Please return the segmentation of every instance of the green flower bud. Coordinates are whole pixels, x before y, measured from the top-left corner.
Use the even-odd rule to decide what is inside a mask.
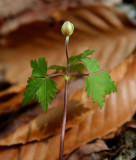
[[[68,21],[66,21],[62,26],[61,31],[64,36],[71,36],[74,30],[74,25]]]

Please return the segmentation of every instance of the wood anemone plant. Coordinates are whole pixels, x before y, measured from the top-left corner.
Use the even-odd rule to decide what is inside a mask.
[[[48,104],[51,103],[51,98],[55,98],[57,90],[56,85],[57,85],[55,81],[51,78],[54,77],[59,76],[63,76],[65,81],[64,102],[64,109],[62,125],[62,130],[60,144],[60,151],[59,160],[63,159],[64,140],[65,132],[65,127],[67,114],[67,110],[68,88],[68,84],[71,79],[77,77],[81,77],[86,76],[85,84],[88,97],[92,96],[93,102],[97,102],[100,108],[102,108],[103,107],[104,99],[106,95],[111,93],[111,91],[116,92],[117,90],[114,81],[112,81],[108,71],[102,71],[102,70],[98,64],[98,62],[96,59],[88,57],[90,55],[95,51],[93,50],[86,50],[82,53],[78,55],[69,58],[68,53],[68,47],[69,37],[73,34],[74,28],[73,24],[68,21],[66,21],[62,26],[61,30],[63,35],[66,36],[65,46],[66,50],[67,65],[65,66],[53,65],[49,67],[47,67],[47,62],[45,58],[46,57],[39,58],[37,62],[37,60],[31,60],[30,63],[33,70],[32,71],[32,76],[28,79],[27,83],[27,90],[24,95],[23,101],[23,105],[27,105],[26,104],[31,102],[34,96],[34,100],[39,102],[43,108],[43,109],[46,113],[48,106]],[[49,69],[56,69],[56,71],[62,71],[51,75],[47,75],[47,70],[51,70]],[[83,73],[83,70],[86,66],[87,72],[88,73]]]

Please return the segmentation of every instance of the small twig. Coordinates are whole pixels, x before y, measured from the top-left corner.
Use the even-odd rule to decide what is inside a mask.
[[[47,77],[49,78],[59,76],[64,76],[64,74],[62,73],[55,73],[57,74],[48,75]]]
[[[34,78],[48,78],[60,76],[64,76],[64,74],[60,73],[56,73],[54,74],[48,75],[45,77],[31,77]]]

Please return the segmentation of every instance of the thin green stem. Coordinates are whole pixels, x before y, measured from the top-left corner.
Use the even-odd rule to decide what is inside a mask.
[[[68,91],[68,80],[65,80],[65,85],[64,100],[64,110],[63,114],[62,129],[60,143],[60,151],[59,160],[63,160],[63,156],[64,144],[65,128],[66,124],[67,110],[67,101],[68,93],[67,95]]]
[[[66,123],[67,113],[67,105],[68,91],[68,81],[66,78],[65,82],[65,86],[64,97],[64,110],[63,114],[62,129],[60,143],[60,149],[59,160],[63,160],[63,156],[64,144],[65,130]],[[66,37],[65,45],[66,51],[67,64],[66,71],[66,75],[64,76],[69,77],[69,63],[68,48],[69,36]]]
[[[64,74],[60,73],[56,73],[54,74],[46,76],[48,77],[48,78],[60,76],[64,76]]]
[[[69,74],[69,62],[68,49],[69,37],[68,35],[66,38],[65,44],[66,52],[67,64],[66,73],[68,77]]]

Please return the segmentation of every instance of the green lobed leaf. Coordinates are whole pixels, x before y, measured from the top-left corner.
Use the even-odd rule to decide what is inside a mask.
[[[91,76],[87,77],[85,82],[86,88],[87,93],[88,91],[88,96],[92,96],[93,100],[93,102],[94,102],[98,101],[97,102],[100,108],[102,108],[103,107],[104,99],[106,95],[106,94],[110,94],[112,92],[110,91],[116,92],[117,90],[116,86],[115,85],[114,81],[112,81],[110,76],[108,72],[106,71],[104,72],[103,72],[93,75],[89,75]]]
[[[31,60],[30,62],[32,69],[33,67],[32,76],[39,77],[45,77],[47,73],[47,62],[45,58],[46,57],[41,57],[43,58],[39,58],[37,62],[35,58],[35,60]]]
[[[61,69],[64,73],[66,69],[66,67],[65,66],[53,65],[47,68],[50,69],[56,69],[56,72],[60,71]]]
[[[70,65],[70,72],[72,72],[83,73],[83,71],[84,67],[85,69],[84,64],[80,63],[75,63],[77,64]]]
[[[95,59],[91,58],[91,61],[90,58],[87,57],[81,60],[85,63],[87,69],[89,72],[90,73],[94,73],[102,70],[98,64],[98,61]]]
[[[95,50],[85,50],[83,53],[75,56],[70,57],[69,60],[70,65],[74,64],[80,61],[93,53]]]
[[[42,106],[45,112],[46,112],[48,107],[48,103],[51,104],[51,98],[55,98],[56,96],[57,89],[56,87],[56,83],[54,82],[55,81],[49,78],[48,78],[46,79],[45,79],[43,84],[42,84],[40,88],[36,93],[36,98],[37,96],[38,101]]]
[[[57,90],[55,81],[49,78],[29,78],[27,88],[26,86],[27,90],[24,95],[23,101],[23,105],[24,105],[31,102],[33,97],[34,97],[35,100],[39,102],[42,106],[45,112],[47,111],[48,105],[50,102],[51,104],[51,98],[55,98],[56,96],[56,94]]]
[[[114,81],[112,81],[110,76],[108,72],[109,71],[105,71],[100,73],[95,73],[101,71],[101,69],[99,65],[98,66],[98,61],[95,59],[91,59],[91,60],[87,57],[81,60],[84,62],[89,73],[89,77],[87,77],[85,83],[87,93],[88,91],[88,96],[92,96],[93,100],[93,102],[97,102],[100,108],[102,108],[103,107],[104,99],[106,95],[106,94],[110,94],[112,92],[110,91],[116,92],[117,90],[116,86],[115,85]]]
[[[28,83],[26,87],[27,91],[24,93],[23,104],[24,105],[31,102],[33,97],[36,93],[39,88],[40,88],[41,84],[43,81],[43,79],[39,78],[29,78],[27,82]]]

